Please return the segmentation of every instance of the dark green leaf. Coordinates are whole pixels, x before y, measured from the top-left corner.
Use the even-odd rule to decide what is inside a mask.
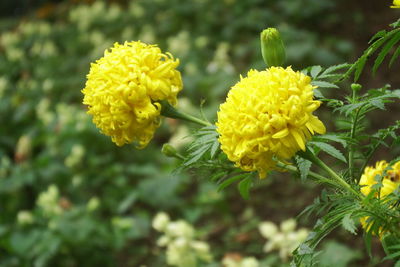
[[[221,183],[218,187],[218,191],[220,191],[224,189],[231,184],[236,181],[240,180],[249,175],[250,174],[246,173],[244,174],[243,174],[228,178]]]
[[[389,40],[380,52],[374,63],[373,68],[373,73],[375,73],[378,68],[381,64],[385,58],[386,56],[392,48],[400,39],[400,31]]]
[[[238,183],[238,189],[241,195],[244,199],[248,199],[249,197],[249,192],[252,182],[252,178],[253,177],[249,176]]]

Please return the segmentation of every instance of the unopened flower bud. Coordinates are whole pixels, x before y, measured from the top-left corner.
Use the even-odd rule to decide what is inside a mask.
[[[262,56],[264,60],[268,67],[277,66],[283,66],[284,61],[286,56],[284,44],[281,38],[278,30],[274,28],[267,28],[261,32],[261,48]]]
[[[176,157],[177,153],[177,151],[174,147],[167,143],[162,146],[161,152],[168,157]]]
[[[361,85],[356,83],[352,83],[351,85],[351,89],[356,92],[360,90],[362,87]]]

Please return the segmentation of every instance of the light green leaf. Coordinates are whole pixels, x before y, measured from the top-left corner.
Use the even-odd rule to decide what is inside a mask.
[[[327,81],[322,81],[316,80],[318,81],[312,81],[311,84],[315,86],[317,86],[323,88],[339,88],[338,86],[332,83],[326,82]]]
[[[302,181],[304,181],[306,180],[309,173],[310,168],[312,163],[309,161],[301,157],[297,156],[296,155],[295,159],[298,168],[300,172],[300,177]]]
[[[323,151],[336,158],[346,163],[347,161],[343,154],[337,149],[331,145],[327,143],[312,141],[314,142],[309,142],[311,143],[319,148]]]
[[[357,228],[355,224],[353,219],[351,218],[351,214],[347,214],[343,217],[342,221],[342,225],[344,229],[355,235],[356,234],[356,230]]]

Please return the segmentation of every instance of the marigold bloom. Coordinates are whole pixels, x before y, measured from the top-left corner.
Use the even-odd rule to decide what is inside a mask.
[[[393,6],[390,7],[392,8],[400,8],[400,0],[394,0],[393,2]]]
[[[359,182],[360,186],[362,186],[360,190],[364,195],[368,195],[372,191],[372,186],[378,183],[378,179],[380,176],[382,186],[376,194],[375,196],[378,197],[383,198],[392,193],[400,184],[400,161],[397,162],[389,168],[388,168],[388,163],[385,161],[380,161],[376,163],[375,167],[366,167],[363,173]],[[360,222],[363,228],[368,231],[370,227],[368,220],[368,216],[360,218]],[[383,236],[384,232],[381,228],[378,235]],[[386,174],[387,175],[383,176],[386,168],[387,168]]]
[[[400,161],[391,166],[391,170],[388,166],[389,164],[385,161],[380,161],[376,163],[375,167],[370,166],[365,168],[364,172],[360,179],[359,183],[362,187],[361,186],[361,191],[364,195],[368,195],[371,191],[371,188],[373,185],[378,183],[377,178],[381,176],[382,180],[382,186],[375,196],[382,198],[388,195],[394,191],[400,183]],[[386,168],[388,168],[386,175],[382,177]]]
[[[93,115],[93,121],[102,133],[111,137],[112,141],[119,146],[134,142],[141,148],[145,147],[152,138],[155,131],[160,126],[160,116],[161,106],[158,102],[166,99],[170,104],[175,105],[177,101],[176,96],[182,88],[182,82],[180,72],[175,69],[179,64],[179,60],[174,58],[170,53],[163,54],[158,46],[137,42],[115,43],[111,49],[105,51],[104,56],[92,64],[87,79],[86,86],[82,91],[84,95],[83,103],[88,105],[88,113]]]
[[[275,167],[273,155],[283,160],[291,158],[300,150],[305,150],[305,144],[315,132],[322,134],[326,131],[323,123],[312,113],[319,107],[321,102],[313,99],[313,91],[314,87],[310,84],[311,78],[299,72],[295,72],[289,67],[285,69],[281,67],[272,67],[264,71],[250,70],[246,78],[242,78],[229,92],[225,103],[221,105],[218,113],[217,130],[220,135],[219,140],[222,149],[231,161],[235,162],[236,166],[246,171],[258,171],[260,178],[264,178],[267,171]]]

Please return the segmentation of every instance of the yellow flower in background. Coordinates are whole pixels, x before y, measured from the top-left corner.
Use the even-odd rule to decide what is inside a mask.
[[[386,168],[388,168],[386,174],[382,179],[382,186],[376,196],[382,198],[388,195],[394,191],[400,183],[400,161],[391,166],[391,170],[388,166],[389,164],[385,161],[380,161],[376,163],[375,167],[370,166],[365,168],[364,172],[360,179],[359,183],[361,187],[361,191],[364,195],[368,195],[371,191],[371,188],[373,185],[378,183],[377,178],[383,175]]]
[[[392,8],[400,8],[400,0],[394,0],[393,2],[393,6],[390,7]]]
[[[381,179],[382,186],[376,196],[377,197],[383,198],[392,193],[400,184],[400,161],[397,162],[389,168],[388,167],[389,164],[385,161],[380,161],[376,163],[375,167],[370,166],[365,168],[364,172],[359,182],[360,186],[362,186],[360,190],[364,195],[368,195],[371,191],[372,186],[378,183],[377,179]],[[360,222],[363,228],[367,231],[370,229],[372,221],[369,221],[369,215],[364,217],[360,218]],[[378,234],[381,238],[385,232],[380,228]],[[386,168],[388,168],[385,176],[383,176]]]
[[[235,162],[236,166],[246,171],[258,171],[260,178],[264,178],[268,170],[274,169],[275,165],[273,155],[283,160],[291,158],[300,150],[305,150],[305,143],[315,133],[325,134],[325,125],[312,113],[319,107],[321,102],[313,99],[313,91],[314,87],[310,84],[311,78],[299,72],[295,72],[290,68],[272,67],[264,71],[250,70],[245,78],[241,77],[241,79],[229,92],[225,103],[221,104],[218,114],[217,130],[220,135],[219,140],[222,149],[230,160]]]
[[[178,92],[182,89],[182,82],[180,73],[176,68],[179,64],[179,60],[174,58],[170,53],[163,54],[158,46],[143,43],[139,41],[121,43],[115,43],[111,50],[106,50],[103,57],[91,64],[90,72],[87,76],[86,86],[82,91],[84,95],[83,103],[88,106],[88,113],[93,116],[93,121],[104,135],[110,136],[113,142],[120,146],[134,142],[141,148],[145,147],[152,138],[160,123],[161,100],[166,100],[172,105],[176,105]]]

